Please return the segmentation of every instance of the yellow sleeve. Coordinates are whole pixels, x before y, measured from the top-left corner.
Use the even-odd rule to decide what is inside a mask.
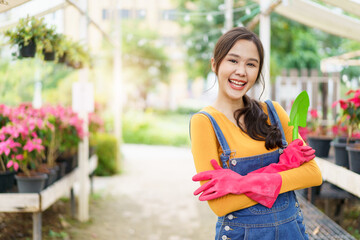
[[[195,168],[198,173],[203,171],[214,170],[209,160],[213,159],[217,160],[221,167],[218,151],[219,145],[214,131],[211,123],[207,116],[201,114],[197,114],[192,117],[190,124],[191,144],[191,148],[194,160]],[[212,200],[208,201],[209,206],[216,215],[221,216],[234,211],[252,206],[258,203],[243,194],[237,195],[228,194],[222,197]],[[207,181],[202,181],[201,185],[205,183]]]
[[[284,171],[279,173],[282,177],[282,185],[280,193],[306,188],[314,186],[318,186],[322,184],[322,178],[320,170],[315,160],[311,160],[297,168]],[[288,125],[289,120],[289,116],[279,103],[273,102],[274,106],[276,110],[282,125],[286,139],[289,145],[292,141],[292,133],[293,127]],[[301,138],[301,136],[298,137]]]

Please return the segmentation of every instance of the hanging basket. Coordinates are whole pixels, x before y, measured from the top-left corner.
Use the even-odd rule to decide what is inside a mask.
[[[36,51],[36,44],[33,40],[29,40],[28,45],[24,46],[24,43],[19,44],[19,46],[20,56],[26,58],[31,58],[35,57]]]
[[[65,63],[66,61],[67,54],[65,53],[60,57],[58,58],[58,62],[61,63]]]
[[[45,62],[46,61],[54,61],[55,59],[55,51],[50,52],[46,52],[44,49],[43,53]]]

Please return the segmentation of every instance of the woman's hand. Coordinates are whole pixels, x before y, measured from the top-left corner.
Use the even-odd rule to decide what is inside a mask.
[[[302,139],[296,139],[287,146],[283,151],[279,158],[279,162],[271,164],[265,167],[259,169],[250,173],[274,173],[283,171],[299,167],[304,163],[309,161],[315,158],[315,150],[309,146],[304,146]]]
[[[261,201],[261,196],[266,199],[266,204],[271,206],[278,196],[282,183],[282,179],[280,175],[276,173],[268,173],[250,174],[243,176],[229,169],[224,169],[219,166],[216,160],[212,159],[211,163],[214,168],[214,170],[207,171],[196,174],[192,179],[195,181],[200,181],[209,180],[197,189],[194,193],[195,196],[201,193],[199,200],[206,201],[218,198],[230,193],[235,194],[252,193],[257,199],[257,201]],[[272,199],[270,202],[268,198]]]

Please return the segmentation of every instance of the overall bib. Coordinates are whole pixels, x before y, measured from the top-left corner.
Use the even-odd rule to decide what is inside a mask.
[[[272,208],[268,208],[260,204],[257,204],[251,207],[233,212],[218,218],[216,226],[216,240],[238,240],[242,239],[249,240],[308,240],[308,236],[305,232],[302,213],[294,191],[279,194]],[[213,117],[206,112],[202,111],[201,113],[206,115],[210,120],[213,126],[216,135],[223,152],[220,157],[223,168],[228,168],[242,175],[245,175],[260,168],[267,166],[272,163],[277,163],[281,154],[284,149],[278,149],[274,151],[264,154],[241,158],[231,158],[231,150],[221,130]],[[272,125],[277,124],[282,133],[283,146],[287,145],[283,129],[275,109],[271,101],[267,100],[266,102],[270,119]]]

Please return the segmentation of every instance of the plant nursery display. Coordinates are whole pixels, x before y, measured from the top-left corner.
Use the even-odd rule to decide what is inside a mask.
[[[333,103],[333,107],[339,104],[341,109],[339,117],[340,126],[342,131],[346,131],[346,139],[339,138],[335,139],[332,143],[334,147],[335,151],[335,159],[336,163],[347,168],[350,168],[352,171],[360,173],[360,145],[355,143],[360,141],[360,89],[355,90],[351,90],[346,93],[347,99],[341,99]]]
[[[64,154],[72,157],[76,156],[78,143],[83,139],[84,133],[82,127],[82,121],[75,112],[68,108],[60,106],[45,106],[39,109],[35,109],[29,104],[23,104],[11,108],[4,105],[0,105],[0,172],[16,172],[16,178],[18,182],[19,191],[24,192],[38,192],[44,187],[46,178],[49,185],[57,179],[56,173],[57,161],[60,155]],[[23,190],[22,182],[26,180],[31,180],[32,184],[26,184],[32,186],[37,185],[33,182],[38,182],[38,189]],[[77,165],[73,163],[69,166],[70,171]]]

